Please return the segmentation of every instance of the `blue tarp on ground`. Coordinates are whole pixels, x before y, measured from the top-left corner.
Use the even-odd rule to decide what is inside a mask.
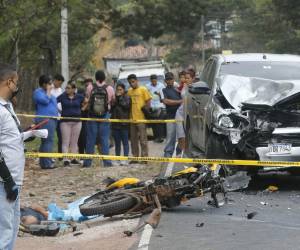
[[[83,216],[80,212],[79,206],[82,204],[87,197],[83,197],[69,204],[67,209],[62,209],[59,207],[54,203],[50,203],[48,206],[49,215],[48,216],[48,220],[67,221],[72,221],[79,222],[83,221],[97,217],[98,216],[92,216],[86,217],[88,216]]]

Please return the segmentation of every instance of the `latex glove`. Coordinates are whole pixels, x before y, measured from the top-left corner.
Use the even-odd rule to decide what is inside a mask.
[[[33,136],[40,138],[47,138],[48,136],[48,130],[46,129],[39,129],[37,130],[33,130],[32,132]]]
[[[17,199],[19,191],[18,187],[14,181],[8,168],[5,162],[4,156],[2,152],[0,150],[0,176],[2,179],[4,184],[4,188],[6,192],[7,196],[7,199],[10,201],[14,201]]]
[[[8,178],[10,179],[6,179],[4,183],[4,188],[6,192],[6,196],[8,200],[13,202],[14,201],[17,199],[19,192],[19,191],[18,187],[12,178]]]
[[[33,136],[32,131],[32,130],[24,132],[23,133],[23,141],[25,141],[29,138]]]
[[[25,141],[29,138],[32,137],[47,138],[48,136],[48,130],[46,129],[41,129],[37,130],[31,130],[24,132],[23,133],[23,141]]]

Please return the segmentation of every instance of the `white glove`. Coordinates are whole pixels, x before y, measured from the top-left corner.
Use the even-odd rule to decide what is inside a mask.
[[[48,130],[46,129],[40,129],[38,130],[33,130],[32,132],[33,136],[40,138],[47,138],[48,136]]]
[[[46,129],[41,129],[39,130],[31,130],[24,132],[23,133],[23,141],[27,140],[28,138],[33,136],[41,138],[47,138],[48,136],[48,130]]]

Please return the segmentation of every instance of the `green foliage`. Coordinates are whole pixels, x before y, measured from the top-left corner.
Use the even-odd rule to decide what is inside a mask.
[[[235,27],[233,35],[233,45],[235,51],[244,52],[260,52],[283,53],[293,53],[295,54],[300,53],[300,49],[298,45],[300,41],[299,30],[299,14],[300,8],[296,1],[262,0],[246,0],[243,9],[237,9],[237,15],[238,17],[235,21]]]
[[[47,73],[54,73],[59,67],[60,43],[60,27],[61,21],[60,14],[62,5],[64,1],[58,0],[39,0],[35,1],[25,0],[3,0],[0,5],[0,48],[3,52],[0,59],[5,62],[14,63],[17,56],[21,63],[20,67],[31,67],[38,66],[42,63]],[[92,44],[91,38],[103,25],[106,21],[110,8],[110,2],[105,0],[98,1],[94,0],[67,0],[69,20],[68,19],[69,28],[69,37],[70,63],[71,69],[82,68],[82,64],[87,64],[93,51],[91,48]],[[81,56],[77,53],[82,53],[82,59],[79,63],[78,57]],[[18,54],[16,54],[16,42],[18,47]]]
[[[30,110],[32,107],[31,98],[33,90],[37,87],[36,83],[40,74],[49,74],[53,75],[60,72],[61,24],[61,12],[62,4],[67,3],[68,11],[69,47],[70,77],[74,77],[83,71],[91,68],[90,60],[95,50],[95,45],[92,38],[103,26],[106,22],[112,8],[110,4],[119,0],[100,0],[37,0],[33,1],[29,0],[2,0],[0,3],[0,61],[18,65],[19,71],[21,92],[17,106],[23,110]]]
[[[283,0],[211,0],[207,1],[201,0],[184,0],[180,1],[164,0],[128,0],[128,2],[114,9],[110,19],[113,29],[117,35],[127,38],[140,37],[146,41],[156,38],[157,43],[162,43],[159,39],[166,36],[175,37],[175,41],[166,43],[173,45],[173,48],[167,58],[168,62],[175,63],[189,64],[199,59],[201,52],[199,48],[200,36],[201,15],[205,15],[205,20],[216,20],[220,22],[222,35],[221,44],[221,49],[231,49],[235,52],[263,52],[286,53],[300,53],[300,48],[298,45],[300,41],[299,33],[300,21],[300,6],[297,0],[281,1]],[[233,20],[234,24],[234,29],[228,36],[224,36],[226,20]],[[194,48],[198,46],[198,50]]]
[[[167,41],[173,48],[167,58],[168,62],[172,64],[190,65],[200,60],[201,56],[201,51],[198,46],[201,40],[201,15],[210,16],[215,19],[222,20],[226,20],[232,13],[233,0],[194,0],[184,1],[162,0],[129,0],[127,4],[122,5],[115,9],[111,17],[110,21],[116,34],[125,38],[140,37],[145,41],[151,41],[152,38],[158,38],[167,36],[172,37],[173,41]]]

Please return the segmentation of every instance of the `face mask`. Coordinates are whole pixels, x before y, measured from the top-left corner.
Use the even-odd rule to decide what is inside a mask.
[[[9,99],[12,99],[20,93],[20,89],[18,87],[17,90],[13,91],[11,95],[11,98]]]
[[[17,87],[16,82],[12,81],[13,82],[15,86],[15,90],[12,90],[9,86],[9,88],[11,91],[11,95],[10,100],[12,100],[20,91],[21,90]]]

